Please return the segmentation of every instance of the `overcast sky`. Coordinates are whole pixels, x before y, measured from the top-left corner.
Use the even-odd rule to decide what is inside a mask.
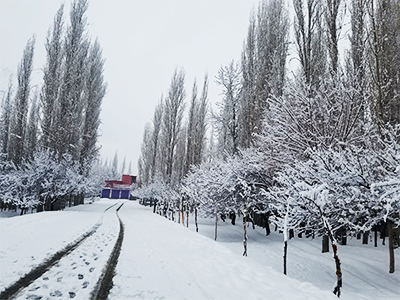
[[[239,60],[252,9],[258,6],[258,0],[156,0],[90,0],[87,15],[89,24],[88,31],[93,39],[98,38],[103,50],[103,56],[106,60],[104,76],[108,86],[108,91],[103,101],[100,132],[101,156],[105,159],[111,160],[117,150],[120,164],[125,156],[127,165],[131,160],[133,175],[137,174],[137,165],[145,123],[151,121],[155,106],[159,101],[162,93],[166,95],[175,67],[183,67],[186,72],[186,90],[189,100],[194,79],[196,78],[200,89],[204,75],[207,71],[210,79],[209,100],[214,103],[220,100],[220,88],[215,84],[214,79],[221,65],[227,65],[231,59]],[[7,89],[9,78],[12,73],[15,88],[17,68],[27,41],[35,33],[36,43],[32,81],[33,86],[42,86],[42,69],[45,64],[45,51],[44,46],[46,34],[61,3],[65,3],[66,7],[64,18],[68,24],[70,0],[0,0],[0,91]]]

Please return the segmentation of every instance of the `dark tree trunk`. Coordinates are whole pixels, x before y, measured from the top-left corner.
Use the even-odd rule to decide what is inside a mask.
[[[247,216],[245,212],[245,215],[243,217],[244,235],[243,242],[244,247],[244,251],[243,256],[247,256],[247,225],[246,227],[247,223]]]
[[[365,232],[363,234],[363,239],[362,244],[368,244],[369,232],[369,231]]]
[[[383,223],[381,230],[381,234],[380,236],[382,240],[382,245],[386,245],[385,244],[386,231],[387,223]]]
[[[283,271],[285,276],[286,274],[287,276],[287,241],[284,241],[284,254],[283,261],[284,267],[283,265],[284,269]]]
[[[390,220],[386,222],[387,226],[389,243],[389,273],[394,273],[395,271],[395,266],[394,247],[394,239],[393,224]]]
[[[375,228],[374,235],[374,247],[377,247],[378,234],[376,233],[378,233],[377,228]]]
[[[291,229],[289,231],[289,239],[295,238],[294,237],[294,231],[295,230]]]
[[[198,227],[197,214],[198,214],[197,210],[197,206],[195,206],[195,222],[196,232],[198,232]]]
[[[330,252],[329,251],[329,239],[328,235],[325,234],[322,239],[322,253]]]
[[[271,232],[269,222],[269,216],[267,216],[265,220],[266,235],[268,235],[266,236],[270,235]]]

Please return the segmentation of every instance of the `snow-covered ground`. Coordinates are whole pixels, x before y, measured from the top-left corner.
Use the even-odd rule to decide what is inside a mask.
[[[217,243],[213,239],[213,220],[200,219],[199,233],[194,232],[193,219],[188,228],[151,212],[151,208],[140,206],[136,201],[126,201],[119,214],[125,226],[125,235],[109,299],[336,299],[331,291],[335,278],[332,254],[321,254],[320,240],[296,239],[289,240],[288,257],[288,276],[282,275],[282,236],[274,233],[266,238],[263,229],[249,230],[248,257],[242,257],[242,225],[233,226],[228,223],[220,223]],[[45,212],[9,218],[0,218],[0,292],[33,267],[78,238],[98,223],[103,222],[97,232],[87,239],[69,256],[64,258],[52,269],[27,288],[18,298],[25,299],[31,296],[40,295],[45,299],[69,299],[72,295],[77,299],[87,299],[118,235],[118,222],[115,216],[115,207],[104,213],[105,209],[116,201],[103,199],[92,204],[83,205],[57,212]],[[388,274],[388,246],[361,245],[359,240],[351,240],[349,246],[339,247],[343,273],[342,299],[398,299],[400,291],[400,261],[399,249],[396,250],[396,273]]]

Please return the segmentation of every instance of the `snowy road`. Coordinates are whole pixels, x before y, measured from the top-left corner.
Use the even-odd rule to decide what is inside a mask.
[[[226,247],[206,237],[192,232],[183,226],[151,213],[148,207],[142,207],[135,202],[131,202],[124,205],[120,212],[121,218],[125,225],[126,233],[114,279],[114,286],[108,299],[258,299],[337,299],[331,292],[320,290],[308,283],[303,283],[289,278],[269,268],[234,253]]]
[[[118,214],[125,226],[122,246],[109,299],[119,300],[130,299],[270,299],[337,299],[330,290],[334,276],[331,254],[321,254],[319,241],[296,238],[290,241],[288,267],[290,277],[281,274],[282,254],[282,236],[276,233],[266,238],[262,229],[249,230],[249,257],[242,257],[242,226],[233,226],[225,222],[219,225],[219,238],[216,243],[213,239],[213,220],[201,219],[199,233],[194,232],[192,219],[188,228],[153,213],[151,208],[140,206],[136,201],[116,201],[103,199],[92,204],[74,207],[60,212],[45,212],[10,218],[0,218],[0,292],[55,253],[76,241],[100,222],[101,226],[72,252],[18,295],[17,299],[88,299],[102,273],[117,239],[120,228],[115,211],[120,203],[125,203]],[[397,299],[400,291],[399,256],[396,249],[396,274],[387,274],[387,249],[382,246],[375,248],[370,245],[360,245],[350,241],[353,245],[340,248],[344,272],[344,285],[341,299],[348,300]],[[105,212],[106,207],[117,204]]]
[[[95,211],[98,218],[97,222],[92,230],[89,230],[90,235],[85,234],[85,228],[80,227],[80,233],[88,236],[75,248],[62,258],[57,263],[41,276],[19,292],[14,299],[38,299],[67,298],[90,299],[90,294],[101,275],[111,253],[119,232],[119,222],[116,216],[117,203],[103,202],[110,208],[102,211],[98,210],[104,208],[104,205],[93,205],[92,208],[96,206]],[[3,274],[9,272],[9,277],[15,280],[15,274],[22,275],[30,271],[28,266],[24,265],[25,258],[19,252],[19,259],[14,262],[21,262],[21,269],[17,273],[15,267],[2,273],[2,277],[6,283],[11,282]],[[45,219],[30,222],[30,226],[37,228],[41,227],[49,221]],[[82,219],[87,219],[82,215],[78,216],[73,214],[68,216],[74,218],[67,223],[75,222],[80,223]],[[33,253],[40,253],[42,243],[33,243]],[[59,222],[66,219],[54,220],[50,218],[51,222],[62,227],[68,227],[70,226]],[[49,239],[53,239],[57,240],[57,234],[49,236]],[[46,259],[55,254],[47,253]],[[83,215],[90,215],[94,212],[88,212]],[[75,243],[72,237],[70,245]],[[25,254],[29,253],[29,249],[25,249]],[[0,260],[2,265],[7,260]],[[49,231],[53,226],[46,227]],[[59,246],[55,246],[56,249],[61,250]],[[18,242],[23,245],[23,240]],[[2,285],[2,287],[8,287],[8,285]],[[31,267],[35,270],[36,265]]]

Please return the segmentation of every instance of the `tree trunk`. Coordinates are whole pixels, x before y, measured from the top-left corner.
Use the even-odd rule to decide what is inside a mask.
[[[368,243],[369,231],[365,232],[363,234],[363,239],[362,244],[366,244],[367,246]]]
[[[184,226],[185,225],[184,222],[184,207],[183,198],[182,201],[181,211],[182,217],[182,225]]]
[[[387,224],[388,223],[384,222],[382,227],[381,230],[381,236],[380,236],[382,240],[382,245],[385,245],[385,241],[386,233]]]
[[[217,239],[217,231],[218,215],[218,210],[216,205],[215,210],[215,242]]]
[[[244,246],[244,251],[243,256],[247,256],[247,225],[246,227],[247,219],[246,221],[247,215],[247,211],[245,211],[245,213],[243,217],[244,234],[243,244]]]
[[[283,263],[283,269],[284,275],[287,275],[287,240],[285,240],[284,243],[284,248]]]
[[[266,236],[270,235],[271,232],[269,224],[269,216],[267,216],[266,215],[265,220]]]
[[[197,206],[195,206],[195,222],[196,232],[198,232],[198,228],[197,213]]]
[[[322,253],[330,252],[329,251],[329,239],[328,235],[325,234],[323,237],[322,242]]]
[[[378,233],[377,235],[378,231],[376,227],[375,229],[374,234],[374,247],[377,247]]]
[[[391,221],[387,221],[387,225],[389,244],[389,273],[394,273],[395,271],[395,266],[394,247],[394,239],[393,224]]]
[[[331,230],[331,227],[328,221],[325,217],[323,217],[324,223],[325,228],[327,232],[326,232],[331,242],[331,244],[333,252],[333,257],[335,261],[336,271],[336,276],[337,276],[335,285],[334,286],[333,293],[339,298],[341,294],[342,280],[341,264],[340,261],[337,248],[336,241],[333,234]]]

